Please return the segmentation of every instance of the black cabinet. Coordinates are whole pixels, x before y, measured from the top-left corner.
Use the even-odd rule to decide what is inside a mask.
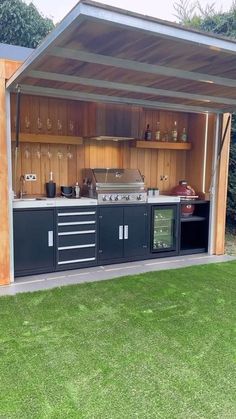
[[[57,211],[57,218],[56,241],[57,245],[56,260],[56,267],[58,270],[65,269],[73,269],[81,267],[86,267],[95,265],[96,261],[97,223],[97,212],[95,207],[69,207],[65,208],[59,208]]]
[[[121,206],[113,205],[99,208],[99,260],[104,263],[107,262],[138,259],[143,257],[147,254],[148,244],[148,213],[146,205],[134,205]]]
[[[194,205],[194,213],[190,216],[185,216],[181,215],[180,222],[180,254],[191,254],[204,252],[208,251],[209,222],[209,202],[205,201],[192,201],[191,204]],[[184,202],[179,206],[184,205]]]
[[[13,214],[14,240],[14,256],[15,276],[31,274],[36,273],[49,272],[54,270],[54,209],[27,209],[21,210],[16,209]]]

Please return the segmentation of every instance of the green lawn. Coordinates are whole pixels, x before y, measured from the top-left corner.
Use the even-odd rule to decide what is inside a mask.
[[[227,263],[150,273],[108,281],[60,288],[48,291],[0,298],[0,418],[99,418],[104,419],[165,418],[211,418],[228,419],[236,417],[236,317],[235,312],[236,278],[236,262]]]

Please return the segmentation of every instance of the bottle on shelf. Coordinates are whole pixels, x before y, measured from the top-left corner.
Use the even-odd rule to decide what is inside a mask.
[[[155,139],[156,141],[160,141],[161,139],[160,123],[161,122],[157,121],[155,135]]]
[[[186,129],[184,126],[181,136],[181,141],[183,142],[187,142],[187,134]]]
[[[165,142],[171,141],[171,137],[172,138],[168,130],[164,130],[162,135],[161,140]]]
[[[177,121],[174,121],[174,124],[172,132],[172,141],[176,142],[178,139],[178,134],[177,125]]]
[[[144,138],[144,139],[148,141],[152,139],[152,131],[150,130],[150,126],[151,125],[147,124],[147,127],[145,131]]]

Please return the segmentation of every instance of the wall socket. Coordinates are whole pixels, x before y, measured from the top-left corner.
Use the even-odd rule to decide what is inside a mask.
[[[162,175],[161,174],[160,179],[162,182],[163,180],[166,181],[168,180],[168,175]]]
[[[24,177],[25,181],[36,181],[37,179],[37,178],[36,174],[29,173],[31,174],[25,174]]]

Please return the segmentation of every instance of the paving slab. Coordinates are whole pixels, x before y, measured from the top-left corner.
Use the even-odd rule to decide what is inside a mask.
[[[16,278],[14,283],[7,286],[0,286],[0,296],[9,295],[15,295],[18,293],[27,292],[31,292],[69,285],[106,280],[117,278],[124,276],[141,274],[147,272],[159,271],[163,270],[181,268],[189,266],[199,265],[213,263],[218,263],[236,260],[236,257],[227,255],[219,256],[204,254],[197,254],[195,255],[179,256],[160,259],[151,259],[139,261],[86,268],[49,273]]]

